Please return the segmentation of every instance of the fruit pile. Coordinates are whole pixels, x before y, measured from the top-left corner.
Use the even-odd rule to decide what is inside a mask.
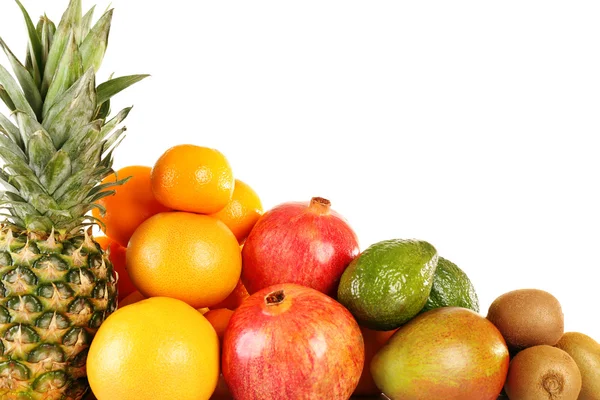
[[[152,167],[127,167],[117,172],[117,176],[132,175],[131,180],[101,202],[107,213],[97,216],[104,224],[106,234],[121,238],[127,249],[107,238],[108,247],[117,246],[109,257],[121,275],[119,291],[126,295],[118,310],[101,326],[90,348],[87,365],[91,387],[99,400],[140,396],[186,399],[348,399],[351,395],[377,397],[381,392],[391,399],[495,399],[502,394],[512,399],[598,399],[600,394],[600,345],[583,333],[565,333],[561,304],[548,292],[525,288],[501,295],[492,304],[486,317],[480,315],[478,296],[468,276],[457,265],[439,255],[433,244],[418,240],[385,240],[360,251],[357,236],[346,220],[332,209],[330,201],[316,196],[308,202],[287,202],[262,213],[261,201],[251,188],[234,177],[225,157],[216,150],[190,145],[172,147]],[[155,377],[161,381],[160,388],[145,383]],[[117,181],[113,175],[106,182]]]
[[[171,147],[151,166],[130,166],[113,172],[113,152],[126,130],[121,126],[131,107],[111,116],[110,99],[146,75],[121,76],[96,85],[96,74],[105,53],[113,11],[109,10],[93,25],[93,9],[83,15],[80,0],[71,1],[58,26],[44,15],[36,26],[19,1],[29,36],[26,61],[22,64],[0,39],[15,76],[0,65],[0,96],[13,119],[0,114],[0,182],[6,190],[0,193],[3,220],[0,226],[0,399],[46,399],[79,400],[87,395],[98,400],[167,400],[236,399],[241,400],[348,399],[352,396],[385,396],[390,399],[492,400],[503,394],[512,400],[600,400],[600,344],[582,333],[565,332],[561,304],[549,293],[533,289],[514,290],[497,298],[483,317],[474,285],[456,264],[440,256],[433,245],[423,240],[393,239],[375,243],[361,251],[355,231],[326,198],[316,197],[306,202],[286,202],[264,212],[259,197],[251,187],[235,178],[226,156],[214,149],[188,144]],[[99,226],[105,235],[94,239],[92,226]]]

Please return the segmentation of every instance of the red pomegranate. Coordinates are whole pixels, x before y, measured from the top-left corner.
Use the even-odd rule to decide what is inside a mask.
[[[236,400],[254,400],[258,399],[281,400],[310,399],[347,400],[358,384],[364,362],[364,346],[360,328],[350,313],[340,304],[331,298],[313,289],[293,284],[281,284],[266,288],[248,297],[234,313],[230,321],[223,341],[222,372],[226,382]]]
[[[359,249],[357,236],[342,216],[331,209],[331,203],[324,198],[314,197],[309,203],[291,202],[282,204],[265,213],[259,220],[247,238],[242,251],[243,263],[242,280],[250,294],[272,285],[282,283],[294,283],[312,288],[334,297],[341,276],[348,264],[358,255]]]

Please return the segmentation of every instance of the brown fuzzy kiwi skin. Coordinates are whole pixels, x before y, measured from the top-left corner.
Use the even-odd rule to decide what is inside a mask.
[[[577,400],[582,386],[582,377],[577,365],[571,356],[558,348],[546,345],[531,347],[521,351],[511,361],[504,389],[510,400]]]
[[[578,400],[600,400],[600,344],[590,337],[582,333],[576,332],[567,332],[561,338],[555,346],[566,352],[574,359],[578,366],[582,376],[582,389],[580,394]]]
[[[506,293],[498,297],[490,306],[487,317],[500,331],[511,350],[518,350],[539,345],[555,345],[564,333],[564,317],[560,303],[553,295],[545,291],[536,289],[521,289]]]

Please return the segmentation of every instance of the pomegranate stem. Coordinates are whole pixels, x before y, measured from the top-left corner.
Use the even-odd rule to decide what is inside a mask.
[[[310,202],[309,208],[315,212],[319,214],[328,214],[331,206],[331,202],[327,199],[320,197],[313,197]]]
[[[273,305],[277,305],[283,302],[285,298],[285,294],[283,289],[269,293],[265,298],[265,301],[268,306]]]

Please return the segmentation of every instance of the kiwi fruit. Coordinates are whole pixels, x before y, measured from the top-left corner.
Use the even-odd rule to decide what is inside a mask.
[[[569,354],[574,360],[578,366],[582,376],[582,389],[578,400],[600,400],[600,344],[590,337],[584,334],[576,332],[567,332],[561,338],[555,346],[561,349]]]
[[[577,400],[582,387],[582,376],[576,363],[570,355],[558,348],[546,345],[531,347],[521,351],[511,360],[507,377],[504,388],[509,400]]]
[[[555,345],[564,333],[564,317],[560,303],[555,297],[546,291],[535,289],[521,289],[506,293],[498,297],[490,306],[487,317],[501,332],[509,348],[514,352],[526,348],[539,345]]]

